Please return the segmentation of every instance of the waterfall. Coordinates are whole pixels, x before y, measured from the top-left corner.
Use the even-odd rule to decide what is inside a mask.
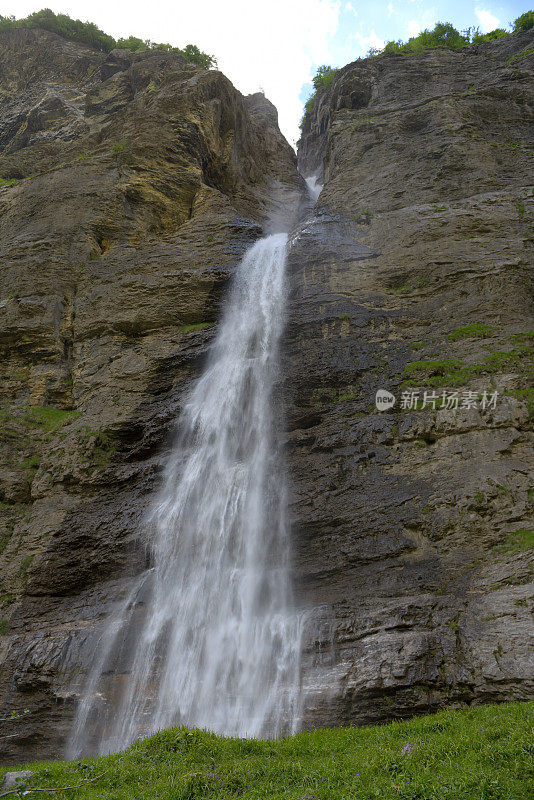
[[[318,199],[319,196],[323,188],[322,184],[318,182],[318,178],[317,175],[306,177],[305,181],[307,185],[308,191],[314,205]]]
[[[299,721],[301,618],[292,605],[289,569],[289,546],[284,474],[278,451],[273,396],[284,315],[287,234],[278,233],[259,240],[247,251],[236,272],[227,305],[205,369],[185,399],[161,491],[153,503],[148,522],[153,566],[142,576],[107,626],[80,703],[68,750],[71,757],[87,751],[92,736],[100,753],[121,749],[141,736],[179,723],[233,736],[274,737],[295,732]],[[120,679],[106,692],[112,670],[120,671]]]

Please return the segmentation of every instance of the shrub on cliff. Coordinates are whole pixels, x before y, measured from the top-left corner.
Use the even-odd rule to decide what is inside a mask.
[[[407,42],[397,41],[389,41],[381,52],[375,49],[368,55],[373,56],[385,53],[418,53],[430,48],[445,48],[457,50],[473,44],[496,40],[510,34],[505,29],[499,28],[485,34],[481,34],[478,28],[469,28],[464,31],[460,32],[451,24],[438,22],[433,30],[426,29],[416,36],[410,38]],[[527,11],[513,22],[513,32],[525,31],[534,27],[534,11]]]
[[[5,30],[9,28],[41,28],[57,34],[64,38],[85,44],[107,53],[116,46],[114,38],[106,34],[93,23],[74,20],[65,14],[55,14],[50,8],[31,13],[27,18],[17,20],[13,17],[0,17],[0,30]]]
[[[17,28],[40,28],[57,34],[63,38],[85,44],[104,52],[108,52],[117,47],[134,52],[140,52],[150,49],[177,53],[182,55],[192,64],[207,69],[216,65],[216,58],[203,52],[195,45],[189,44],[183,49],[176,48],[169,44],[163,43],[157,43],[131,36],[117,40],[101,30],[93,23],[71,19],[67,14],[56,14],[50,9],[44,9],[33,13],[25,18],[17,20],[14,16],[5,17],[0,15],[0,31]]]
[[[525,31],[532,29],[534,26],[534,10],[529,10],[517,18],[514,22],[514,32]]]
[[[498,28],[494,30],[485,34],[481,34],[477,28],[472,35],[471,43],[475,44],[489,41],[493,41],[508,35],[507,31],[501,28]]]
[[[209,67],[217,65],[216,59],[212,56],[200,51],[196,45],[189,44],[180,51],[189,62],[201,67],[208,69]]]
[[[318,92],[322,89],[326,88],[331,85],[338,70],[328,65],[321,65],[318,68],[312,81],[315,92],[309,97],[304,106],[304,113],[300,123],[300,128],[302,129],[306,115],[311,111]]]
[[[330,67],[332,66],[323,65],[318,67],[317,71],[312,81],[316,92],[320,89],[330,86],[334,79],[337,69]]]
[[[183,56],[191,63],[197,66],[207,69],[217,64],[216,59],[214,57],[203,52],[195,45],[191,44],[186,45],[183,49],[176,48],[167,43],[156,43],[149,40],[143,40],[137,37],[131,36],[130,37],[117,39],[116,48],[125,49],[134,52],[142,52],[148,50],[153,50],[177,53]]]
[[[417,53],[422,52],[429,48],[436,48],[443,47],[451,49],[460,49],[470,44],[469,36],[463,34],[458,31],[449,23],[438,22],[433,30],[425,30],[415,37],[411,37],[405,44],[401,41],[392,41],[387,43],[382,52],[387,53],[394,53],[398,52],[411,53]]]

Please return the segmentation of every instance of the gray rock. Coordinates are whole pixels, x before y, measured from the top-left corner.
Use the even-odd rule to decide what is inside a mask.
[[[32,772],[28,770],[12,772],[6,772],[3,777],[3,781],[0,788],[4,790],[15,788],[22,783],[27,782],[24,780],[32,776]]]

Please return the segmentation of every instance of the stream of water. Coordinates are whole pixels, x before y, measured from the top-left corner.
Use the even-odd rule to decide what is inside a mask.
[[[275,737],[296,732],[300,710],[301,617],[293,608],[289,564],[289,543],[284,472],[278,450],[272,397],[279,364],[279,346],[285,312],[287,235],[280,232],[257,241],[242,258],[205,370],[185,400],[161,492],[154,502],[148,523],[153,567],[142,576],[106,627],[78,711],[67,753],[72,757],[91,750],[101,753],[120,750],[142,735],[177,724],[205,728],[228,736]],[[108,677],[114,670],[121,673],[110,696]]]

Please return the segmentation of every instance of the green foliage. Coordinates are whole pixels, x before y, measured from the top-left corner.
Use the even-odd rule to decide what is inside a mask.
[[[516,554],[534,549],[534,530],[530,529],[520,529],[507,536],[503,544],[497,545],[494,549],[500,552],[507,553]]]
[[[107,466],[115,454],[117,447],[116,443],[105,431],[86,428],[82,437],[89,447],[87,456],[82,457],[83,460],[99,467],[103,467]]]
[[[30,483],[32,482],[39,467],[40,463],[40,457],[37,455],[33,455],[24,459],[21,463],[17,465],[18,469],[24,470],[26,479]]]
[[[514,26],[513,28],[514,32],[527,31],[534,27],[534,10],[529,10],[523,14],[518,17],[514,22]]]
[[[448,334],[447,338],[451,341],[455,341],[462,338],[483,337],[491,336],[495,330],[493,326],[481,323],[473,323],[457,329]]]
[[[128,50],[132,52],[138,52],[145,51],[149,46],[149,42],[133,36],[129,36],[128,38],[119,38],[116,43],[117,48]]]
[[[188,61],[196,66],[207,69],[217,65],[215,57],[202,52],[196,45],[190,44],[186,45],[183,49],[176,48],[167,43],[156,43],[149,40],[143,40],[137,37],[130,36],[127,38],[121,38],[117,40],[116,47],[134,52],[143,52],[147,50],[152,50],[175,53],[183,56]]]
[[[13,17],[0,17],[0,31],[12,28],[41,28],[57,34],[64,38],[82,43],[101,51],[108,52],[116,46],[114,38],[104,33],[93,23],[74,20],[65,14],[56,14],[49,8],[32,13],[26,18],[17,20]]]
[[[44,762],[28,766],[32,773],[29,783],[32,788],[50,789],[65,786],[76,786],[76,800],[145,800],[150,797],[173,800],[260,800],[301,800],[307,797],[321,800],[466,800],[525,800],[531,796],[533,771],[531,734],[534,702],[472,707],[468,709],[443,711],[436,714],[371,727],[312,730],[280,741],[265,741],[225,738],[203,731],[189,731],[181,727],[163,731],[118,753],[96,759],[68,762]],[[12,768],[0,768],[0,774]]]
[[[304,113],[300,123],[300,128],[303,128],[306,117],[312,110],[316,97],[320,91],[330,86],[332,83],[338,70],[337,69],[327,65],[321,65],[318,68],[312,81],[314,88],[314,93],[309,97],[304,106]]]
[[[128,50],[132,52],[143,52],[147,50],[153,50],[180,54],[186,58],[190,63],[203,68],[208,69],[216,65],[216,59],[200,50],[196,45],[188,44],[182,49],[174,47],[167,43],[156,43],[149,40],[143,40],[137,37],[132,36],[118,39],[116,45],[118,48]]]
[[[308,99],[304,105],[304,112],[299,124],[300,128],[303,129],[305,118],[306,120],[307,115],[311,113],[314,104],[315,98],[315,94]]]
[[[476,44],[484,42],[493,41],[501,38],[508,35],[507,31],[501,28],[498,28],[494,30],[485,34],[481,34],[477,28],[472,35],[472,39],[471,40],[472,44]]]
[[[323,65],[318,67],[317,71],[312,81],[316,92],[331,85],[338,70],[327,65]]]
[[[18,20],[13,16],[5,17],[0,15],[0,31],[18,28],[41,28],[57,34],[63,38],[79,42],[104,52],[108,52],[117,47],[134,52],[141,52],[147,50],[154,50],[170,52],[181,54],[192,64],[207,69],[216,66],[216,59],[200,50],[196,45],[188,44],[184,49],[174,48],[170,44],[156,43],[131,36],[117,40],[102,31],[93,23],[74,20],[65,14],[56,14],[50,9],[44,9]]]
[[[509,64],[517,60],[534,55],[534,48],[528,48],[516,54],[507,59],[505,63]]]
[[[438,360],[422,360],[409,363],[405,368],[403,374],[405,377],[413,379],[422,379],[434,376],[443,376],[451,372],[451,370],[461,366],[461,362],[458,359],[450,358]]]
[[[69,422],[79,417],[80,413],[73,410],[65,410],[47,406],[41,407],[32,407],[30,410],[30,418],[34,423],[40,425],[46,432],[54,432]]]
[[[370,57],[384,53],[420,53],[430,48],[446,48],[456,50],[475,44],[492,41],[505,37],[510,34],[504,29],[498,28],[485,34],[480,33],[479,28],[469,28],[461,33],[449,23],[438,22],[433,30],[426,29],[416,36],[403,43],[401,40],[388,42],[382,51],[374,51],[369,53]],[[514,21],[513,32],[528,30],[534,26],[534,11],[528,11]]]
[[[200,51],[196,45],[188,44],[180,51],[185,58],[191,63],[197,66],[207,69],[217,65],[216,59],[212,56]]]
[[[432,31],[426,29],[415,37],[411,37],[405,44],[400,41],[391,41],[386,44],[383,51],[385,53],[417,53],[424,52],[426,49],[442,47],[452,49],[460,49],[470,44],[470,37],[468,31],[463,34],[458,31],[449,23],[438,22]]]
[[[30,567],[34,557],[33,554],[27,554],[22,561],[17,573],[18,577],[25,578],[29,568]]]
[[[128,142],[124,140],[119,141],[114,141],[112,145],[111,151],[113,155],[117,156],[124,152],[128,149]]]
[[[427,386],[445,387],[450,386],[465,386],[474,378],[481,375],[489,375],[498,373],[508,370],[513,370],[519,374],[528,375],[532,368],[531,350],[528,341],[521,341],[515,336],[516,347],[510,350],[497,350],[489,352],[479,363],[467,364],[455,358],[447,358],[439,360],[426,360],[411,362],[404,369],[405,385],[415,385],[414,382],[424,381]]]
[[[19,181],[16,179],[8,179],[0,178],[0,188],[2,188],[16,185]]]

